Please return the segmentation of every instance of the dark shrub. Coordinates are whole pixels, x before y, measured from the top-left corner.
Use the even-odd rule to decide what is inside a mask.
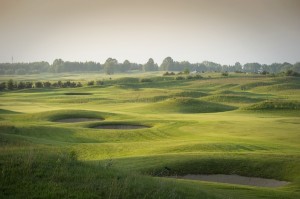
[[[144,78],[140,79],[140,82],[151,82],[153,81],[149,78]]]

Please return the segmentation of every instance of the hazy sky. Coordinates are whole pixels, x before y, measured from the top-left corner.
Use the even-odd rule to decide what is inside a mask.
[[[45,60],[51,62],[56,58],[72,61],[83,61],[90,60],[103,63],[109,57],[117,58],[120,63],[127,59],[133,62],[144,63],[151,57],[160,64],[167,55],[179,61],[201,62],[205,60],[213,61],[223,64],[234,64],[237,60],[242,63],[249,62],[271,63],[276,62],[293,62],[300,61],[300,0],[0,0],[0,62],[10,62],[13,55],[15,62],[28,62]]]

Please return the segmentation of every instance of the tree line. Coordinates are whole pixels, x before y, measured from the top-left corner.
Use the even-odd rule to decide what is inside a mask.
[[[0,63],[0,75],[23,75],[28,74],[51,73],[78,72],[96,72],[109,74],[120,73],[125,73],[131,71],[149,72],[152,71],[183,71],[185,70],[201,72],[238,72],[261,73],[263,72],[268,73],[276,73],[285,72],[291,70],[300,73],[300,62],[293,64],[287,62],[281,63],[274,63],[269,65],[256,63],[247,63],[243,65],[237,62],[233,65],[223,65],[213,62],[206,61],[199,63],[191,63],[187,61],[178,62],[173,60],[171,57],[166,57],[160,65],[160,66],[151,58],[144,64],[133,63],[126,59],[123,63],[119,63],[117,59],[109,58],[102,64],[94,62],[74,62],[64,61],[61,59],[54,60],[52,64],[45,62],[17,63]]]

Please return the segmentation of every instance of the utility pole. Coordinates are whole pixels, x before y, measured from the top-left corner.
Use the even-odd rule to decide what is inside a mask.
[[[14,59],[12,55],[11,62],[13,64]]]

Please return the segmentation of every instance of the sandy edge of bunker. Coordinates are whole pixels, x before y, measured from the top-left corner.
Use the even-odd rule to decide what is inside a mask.
[[[289,184],[289,182],[276,180],[272,179],[268,179],[255,177],[248,177],[236,175],[212,174],[214,175],[203,175],[187,174],[189,175],[179,176],[168,176],[168,178],[185,179],[192,180],[196,180],[210,182],[224,183],[231,184],[243,185],[260,187],[264,187],[275,188],[284,186]]]

